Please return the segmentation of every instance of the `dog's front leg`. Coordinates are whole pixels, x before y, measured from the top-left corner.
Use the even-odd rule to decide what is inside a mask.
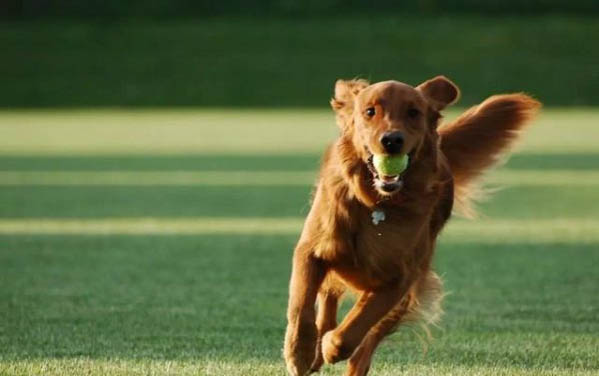
[[[293,376],[305,376],[309,373],[316,356],[317,331],[315,321],[316,316],[315,303],[317,293],[326,273],[326,269],[322,262],[314,257],[309,247],[299,244],[295,251],[293,259],[293,267],[289,290],[289,299],[287,315],[288,323],[285,336],[284,355],[289,374]]]
[[[398,284],[380,290],[374,291],[364,292],[344,319],[343,321],[337,328],[326,333],[322,340],[322,353],[324,358],[327,363],[334,363],[349,358],[360,344],[370,329],[390,311],[393,307],[397,305],[407,290],[402,286]]]
[[[390,333],[398,324],[408,311],[410,300],[405,298],[392,309],[372,328],[368,332],[349,360],[348,368],[345,376],[363,376],[367,375],[371,363],[371,359],[375,350],[384,337]]]
[[[318,311],[316,321],[318,335],[316,359],[312,365],[312,372],[318,372],[324,362],[321,349],[322,337],[329,331],[334,329],[337,325],[337,312],[339,299],[343,292],[341,291],[320,291],[318,297]]]

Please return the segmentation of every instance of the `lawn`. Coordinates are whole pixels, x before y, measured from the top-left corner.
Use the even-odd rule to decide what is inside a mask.
[[[68,110],[60,111],[0,111],[0,375],[284,375],[281,353],[291,253],[308,206],[308,200],[322,148],[336,134],[330,113],[317,110],[201,110]],[[387,340],[376,355],[372,375],[599,375],[599,150],[599,111],[588,109],[547,109],[504,167],[488,175],[489,185],[498,188],[492,199],[480,205],[481,218],[474,221],[455,218],[441,238],[435,263],[447,286],[446,313],[440,327],[433,330],[434,340],[425,346],[417,331],[406,328]],[[344,365],[324,367],[323,375],[342,375]]]

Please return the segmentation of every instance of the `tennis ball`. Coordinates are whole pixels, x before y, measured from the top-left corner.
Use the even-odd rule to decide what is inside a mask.
[[[409,159],[408,155],[390,156],[382,154],[374,154],[373,157],[373,164],[379,175],[389,176],[393,176],[401,174],[404,170],[408,167]]]

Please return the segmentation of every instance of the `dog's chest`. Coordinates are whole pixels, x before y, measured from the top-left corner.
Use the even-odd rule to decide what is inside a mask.
[[[374,253],[379,254],[388,253],[392,255],[396,254],[402,250],[404,244],[409,243],[409,238],[405,221],[402,220],[401,212],[394,210],[392,211],[378,208],[371,211],[366,209],[360,216],[356,230],[356,248],[359,253]]]
[[[403,213],[399,210],[389,210],[380,209],[376,211],[361,213],[355,235],[354,254],[355,268],[378,280],[390,280],[398,277],[405,268],[409,268],[417,259],[416,249],[422,235],[421,230],[415,222],[410,223],[409,213]]]

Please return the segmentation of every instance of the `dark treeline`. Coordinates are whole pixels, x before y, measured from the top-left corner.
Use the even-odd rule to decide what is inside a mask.
[[[501,14],[505,15],[557,13],[584,14],[599,14],[599,1],[593,0],[456,0],[449,1],[439,0],[379,0],[375,1],[363,0],[231,0],[225,1],[215,0],[36,0],[1,0],[0,5],[0,15],[10,19],[27,19],[43,17],[88,18],[119,18],[204,17],[237,15],[262,17],[267,16],[279,17],[284,16],[323,16],[364,13],[375,14],[387,14],[391,12],[418,12],[427,14],[452,13]]]

